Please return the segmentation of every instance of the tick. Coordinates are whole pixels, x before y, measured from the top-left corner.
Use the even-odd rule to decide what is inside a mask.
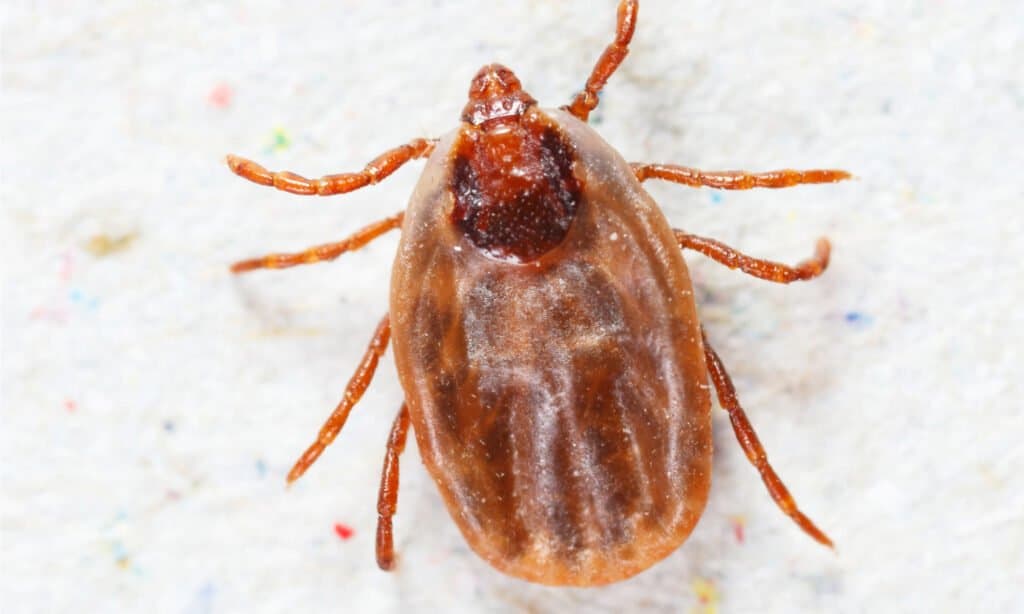
[[[731,380],[700,324],[683,251],[694,250],[726,266],[769,281],[785,283],[818,277],[828,266],[830,244],[820,238],[813,257],[793,267],[751,257],[717,241],[672,228],[641,184],[650,179],[722,189],[777,188],[847,179],[850,174],[837,170],[748,172],[708,171],[668,164],[628,163],[586,123],[606,82],[627,55],[637,18],[639,0],[620,0],[614,41],[602,53],[582,91],[560,109],[541,109],[509,68],[496,64],[485,65],[472,80],[460,125],[441,139],[415,139],[376,158],[360,171],[310,179],[288,172],[271,172],[251,161],[229,155],[230,170],[253,182],[297,194],[326,196],[345,193],[380,182],[412,159],[428,158],[407,208],[342,240],[292,254],[275,254],[236,263],[233,272],[283,268],[333,259],[397,228],[402,232],[391,280],[390,304],[338,406],[288,475],[289,483],[299,478],[334,440],[370,382],[390,340],[405,397],[388,438],[378,500],[377,561],[382,570],[395,566],[391,522],[396,512],[400,456],[411,426],[424,463],[470,548],[498,570],[529,581],[555,585],[602,585],[634,576],[670,554],[683,543],[704,511],[710,485],[712,453],[710,380],[742,448],[780,509],[817,542],[831,547],[831,540],[801,511],[771,465],[739,401]]]

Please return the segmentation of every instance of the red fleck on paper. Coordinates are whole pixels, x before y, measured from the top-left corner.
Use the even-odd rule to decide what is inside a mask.
[[[213,88],[208,95],[207,100],[213,106],[219,108],[225,108],[230,105],[233,95],[233,90],[226,83],[220,83]]]
[[[742,516],[733,516],[731,520],[734,536],[738,543],[743,544],[745,540],[745,518]]]
[[[347,540],[354,536],[354,530],[350,527],[344,524],[340,523],[335,523],[334,528],[335,533],[343,540]]]

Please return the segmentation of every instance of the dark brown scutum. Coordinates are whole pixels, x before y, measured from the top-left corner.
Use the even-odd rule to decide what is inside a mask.
[[[575,215],[581,187],[572,170],[574,158],[571,148],[539,114],[528,113],[517,121],[505,124],[496,130],[466,129],[457,144],[451,181],[454,204],[452,220],[475,245],[493,257],[518,262],[530,262],[562,242]]]

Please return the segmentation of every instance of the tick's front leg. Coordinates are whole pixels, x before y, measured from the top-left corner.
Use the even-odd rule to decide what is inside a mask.
[[[314,179],[309,179],[288,171],[272,172],[252,161],[232,155],[227,156],[226,161],[231,170],[238,175],[253,182],[295,194],[325,196],[350,192],[381,181],[410,160],[429,156],[437,144],[437,139],[416,139],[406,144],[392,149],[377,157],[358,172],[330,175]]]
[[[744,190],[756,188],[783,188],[806,184],[834,183],[852,178],[851,174],[845,171],[831,169],[802,171],[789,169],[752,173],[745,171],[703,171],[698,169],[676,165],[632,163],[631,166],[637,179],[642,182],[648,179],[659,179],[693,187],[707,187],[731,190]]]
[[[382,570],[388,571],[394,568],[395,561],[392,526],[392,519],[396,512],[399,483],[399,458],[405,447],[409,424],[409,414],[407,405],[403,403],[390,432],[382,473],[378,501],[378,520],[376,538],[376,554],[378,565]]]
[[[686,233],[680,230],[674,230],[677,241],[681,248],[694,250],[732,269],[739,269],[748,274],[762,279],[778,283],[788,283],[812,279],[822,274],[829,264],[831,245],[825,237],[818,240],[814,256],[794,266],[787,265],[751,257],[716,240]]]
[[[728,413],[736,437],[751,464],[758,470],[771,496],[781,510],[785,513],[806,533],[818,542],[830,548],[834,547],[833,542],[805,515],[799,509],[794,499],[768,461],[766,453],[737,398],[735,388],[718,355],[709,344],[706,335],[702,329],[702,335],[707,366],[721,406]]]
[[[608,80],[625,58],[628,52],[628,46],[634,34],[638,10],[638,0],[621,0],[617,12],[616,33],[614,41],[606,47],[593,69],[586,83],[583,91],[576,95],[571,104],[565,107],[567,111],[583,121],[587,121],[590,113],[599,105],[599,94],[606,84]]]
[[[357,250],[381,235],[402,225],[404,212],[400,212],[392,216],[374,223],[360,230],[339,242],[313,247],[298,253],[284,254],[272,254],[235,263],[231,267],[231,271],[236,274],[259,269],[279,269],[331,260],[335,259],[345,252]]]
[[[359,366],[347,385],[342,399],[322,427],[316,440],[299,459],[288,474],[287,480],[289,484],[298,479],[317,459],[326,447],[331,444],[347,420],[351,410],[363,395],[374,375],[380,358],[386,350],[390,337],[390,325],[389,316],[385,316],[379,324]]]

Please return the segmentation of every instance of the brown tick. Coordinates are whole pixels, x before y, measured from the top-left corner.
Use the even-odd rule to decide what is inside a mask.
[[[341,240],[294,254],[276,254],[236,263],[233,272],[280,268],[331,260],[399,227],[401,239],[392,274],[390,304],[338,406],[287,477],[296,481],[332,442],[367,387],[390,338],[405,398],[388,441],[378,502],[377,559],[382,570],[394,567],[392,520],[396,510],[400,455],[411,425],[424,463],[470,547],[499,571],[543,584],[588,586],[620,581],[642,571],[680,547],[700,518],[708,496],[712,457],[710,378],[740,444],[780,509],[815,540],[831,547],[831,540],[802,513],[769,462],[717,354],[708,344],[698,318],[683,250],[690,249],[756,277],[780,283],[816,278],[828,265],[830,245],[821,238],[813,258],[793,267],[750,257],[716,241],[673,229],[640,183],[650,178],[722,189],[777,188],[848,179],[846,171],[704,171],[673,165],[628,163],[585,123],[607,81],[626,56],[637,18],[639,0],[620,0],[615,38],[598,60],[582,92],[561,109],[541,109],[509,68],[496,64],[485,66],[473,78],[459,126],[440,140],[416,139],[376,158],[361,171],[308,179],[289,172],[272,172],[246,159],[227,157],[231,170],[250,181],[297,194],[326,196],[348,192],[379,182],[411,159],[429,158],[407,209]]]

